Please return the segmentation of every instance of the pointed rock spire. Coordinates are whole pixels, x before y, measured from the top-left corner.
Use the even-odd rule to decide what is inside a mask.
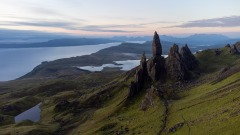
[[[198,68],[198,63],[195,57],[192,53],[187,44],[185,46],[181,48],[180,53],[182,57],[185,64],[189,70],[193,70]]]
[[[162,46],[161,45],[159,36],[156,31],[155,31],[153,39],[152,48],[153,53],[153,57],[160,56],[162,55]]]
[[[180,53],[179,54],[179,49],[178,45],[174,44],[170,49],[170,50],[167,60],[167,66],[168,74],[170,77],[172,79],[176,81],[182,81],[188,79],[189,76],[187,67],[186,66]]]

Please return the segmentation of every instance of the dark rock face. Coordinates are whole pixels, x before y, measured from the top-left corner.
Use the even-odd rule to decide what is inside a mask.
[[[129,91],[128,98],[130,98],[134,96],[137,92],[137,89],[135,84],[137,84],[133,81],[132,81],[129,87]]]
[[[185,64],[181,54],[179,53],[179,49],[178,45],[174,44],[170,49],[170,50],[167,60],[167,68],[168,74],[171,79],[175,81],[180,81],[187,80],[189,77],[188,70]]]
[[[198,68],[198,63],[195,57],[190,50],[186,44],[185,46],[181,48],[180,53],[182,57],[183,61],[187,67],[189,71],[190,70],[193,70],[197,68]]]
[[[218,49],[215,50],[215,55],[217,56],[221,54],[221,51]]]
[[[160,41],[159,35],[155,31],[152,45],[153,55],[154,56],[150,59],[149,60],[147,64],[148,73],[151,79],[156,82],[157,81],[164,82],[166,80],[166,76],[165,61],[164,57],[160,56],[162,55],[162,47]]]
[[[162,55],[162,47],[160,41],[159,34],[158,36],[157,32],[154,33],[153,41],[152,45],[153,57],[160,56]]]
[[[129,97],[132,97],[133,96],[143,89],[144,85],[148,78],[147,67],[147,63],[145,53],[143,53],[140,64],[140,66],[136,71],[135,75],[135,79],[132,83],[131,81],[131,84],[129,88]]]
[[[231,48],[230,44],[228,44],[224,47],[227,48]]]
[[[4,117],[2,116],[0,116],[0,122],[1,124],[4,120]]]
[[[72,110],[76,110],[78,106],[79,102],[78,101],[74,101],[70,102],[67,100],[63,100],[61,101],[55,106],[54,110],[58,112],[59,111]]]
[[[0,109],[4,112],[18,111],[22,110],[18,107],[13,105],[6,105],[4,106]]]
[[[236,48],[238,51],[239,53],[240,51],[240,42],[236,42],[238,43],[235,43]]]
[[[235,54],[233,55],[239,54],[240,54],[240,53],[237,48],[236,44],[232,45],[232,46],[230,50],[230,53]]]
[[[166,78],[166,74],[165,61],[164,57],[160,56],[156,56],[154,57],[150,59],[149,59],[147,67],[148,71],[148,73],[151,79],[156,82],[156,81],[165,82]]]

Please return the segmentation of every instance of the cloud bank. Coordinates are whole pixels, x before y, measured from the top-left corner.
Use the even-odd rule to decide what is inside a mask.
[[[231,16],[227,17],[217,18],[207,19],[191,21],[178,25],[167,27],[168,28],[177,27],[184,28],[201,27],[239,27],[240,25],[240,16]]]

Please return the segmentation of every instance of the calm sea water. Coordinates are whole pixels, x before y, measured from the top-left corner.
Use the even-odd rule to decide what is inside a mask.
[[[22,48],[4,49],[0,49],[0,81],[6,81],[15,79],[24,75],[29,72],[35,67],[44,61],[50,61],[62,58],[66,58],[71,57],[86,55],[94,53],[102,49],[114,46],[120,45],[120,43],[110,43],[106,44],[92,45],[80,46],[64,47],[60,47],[32,48]]]
[[[81,69],[87,70],[93,72],[97,71],[101,71],[106,67],[119,67],[121,70],[126,71],[130,70],[139,65],[140,65],[140,60],[127,60],[123,61],[116,61],[114,62],[118,64],[104,64],[101,66],[88,66],[78,67]]]

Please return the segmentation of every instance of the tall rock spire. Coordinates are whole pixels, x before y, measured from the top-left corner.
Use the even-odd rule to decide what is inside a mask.
[[[162,54],[162,46],[161,45],[159,36],[156,31],[155,31],[153,39],[152,48],[153,53],[153,57],[157,56],[161,56]]]
[[[156,31],[154,34],[152,46],[153,56],[151,59],[150,58],[147,64],[148,74],[150,76],[151,80],[155,82],[159,81],[161,82],[165,82],[166,78],[166,76],[165,61],[164,57],[160,56],[162,55],[162,47],[160,41],[159,35],[158,35]]]

